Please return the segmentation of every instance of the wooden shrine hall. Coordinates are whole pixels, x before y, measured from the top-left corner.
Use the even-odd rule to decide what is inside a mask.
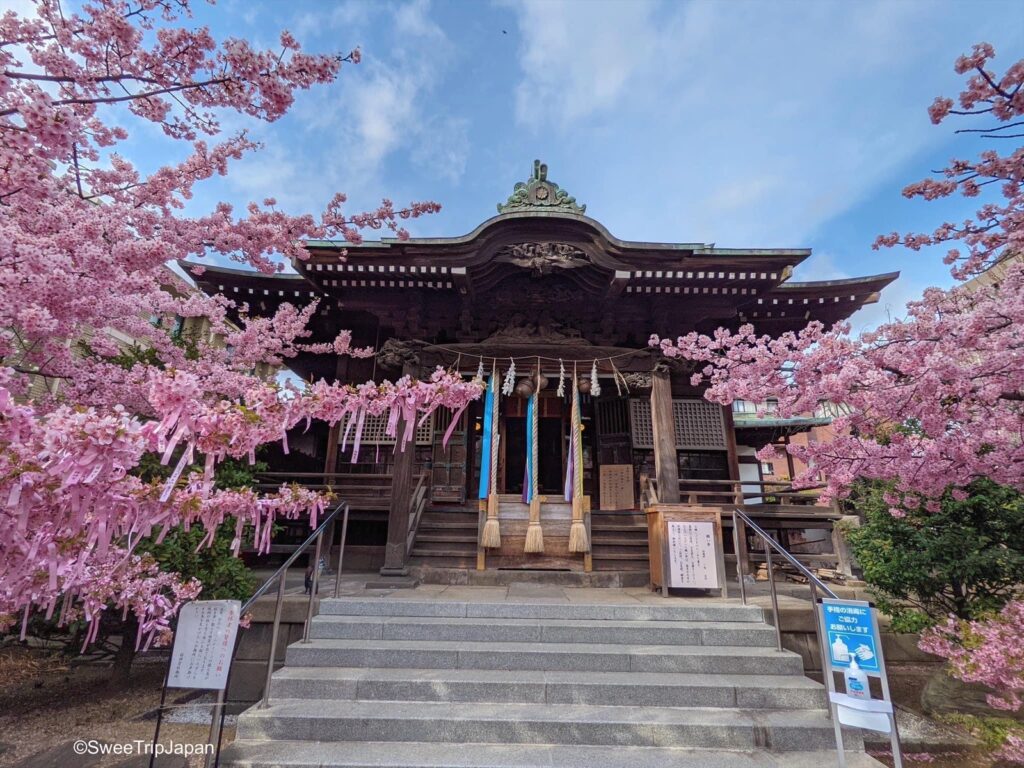
[[[306,354],[287,363],[303,379],[359,383],[410,374],[424,377],[438,364],[470,376],[496,373],[494,398],[481,398],[461,416],[446,447],[441,444],[452,415],[440,411],[416,429],[415,446],[397,453],[382,420],[367,419],[357,462],[342,444],[343,425],[319,425],[290,437],[291,454],[269,456],[268,486],[292,481],[332,489],[353,504],[345,553],[346,570],[379,570],[383,576],[466,583],[497,583],[503,573],[613,585],[648,583],[647,529],[641,507],[653,499],[729,509],[738,505],[778,535],[788,549],[807,562],[841,568],[845,557],[829,536],[839,510],[818,504],[814,490],[794,491],[785,478],[767,474],[753,452],[770,441],[781,443],[812,430],[821,437],[829,418],[776,419],[755,404],[742,413],[703,400],[684,365],[670,364],[646,344],[652,331],[671,336],[750,323],[761,333],[796,331],[813,319],[831,326],[877,298],[899,273],[821,282],[790,282],[794,268],[810,256],[810,249],[733,249],[698,243],[657,243],[619,240],[547,176],[547,167],[538,162],[493,216],[464,237],[389,239],[355,245],[311,240],[309,261],[294,263],[295,273],[273,275],[209,266],[195,279],[203,291],[246,303],[251,314],[270,314],[282,305],[319,301],[313,341],[331,341],[343,328],[353,331],[353,346],[374,346],[377,356],[367,359]],[[570,551],[571,524],[582,512],[586,551]],[[542,531],[543,551],[525,551],[531,515]],[[501,546],[484,546],[488,514],[498,518]],[[274,549],[287,552],[290,531],[284,530]]]

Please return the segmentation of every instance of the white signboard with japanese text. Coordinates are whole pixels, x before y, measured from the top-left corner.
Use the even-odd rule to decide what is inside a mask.
[[[721,587],[718,576],[718,564],[716,558],[716,535],[714,522],[684,522],[671,520],[667,522],[668,554],[670,577],[668,586],[675,588],[715,589]]]
[[[240,602],[236,600],[195,601],[185,604],[180,610],[172,653],[171,666],[167,683],[168,687],[219,690],[225,688],[239,624]]]

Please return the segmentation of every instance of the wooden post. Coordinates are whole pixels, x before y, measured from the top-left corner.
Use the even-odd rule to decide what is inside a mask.
[[[655,465],[659,499],[660,503],[678,503],[680,499],[678,469],[670,377],[667,371],[654,370],[652,374],[651,405]]]
[[[738,506],[742,506],[744,502],[742,485],[740,481],[735,425],[731,406],[722,406],[727,445],[727,458],[729,477],[733,484],[734,501]]]
[[[406,564],[407,543],[412,482],[416,447],[414,438],[402,450],[396,447],[406,427],[404,418],[399,418],[396,434],[397,438],[392,477],[391,493],[385,554],[385,563],[379,572],[383,576],[393,576],[404,577],[408,575]],[[403,375],[414,375],[414,366],[407,363],[403,368]]]
[[[853,557],[846,539],[845,528],[856,528],[860,526],[860,518],[855,515],[846,515],[838,520],[834,521],[831,536],[834,551],[838,558],[836,570],[850,578],[853,578]]]
[[[795,468],[793,456],[788,451],[788,447],[791,441],[789,435],[785,435],[784,438],[783,450],[786,458],[790,484],[792,482],[795,476]]]
[[[333,486],[336,479],[332,475],[337,472],[338,456],[338,448],[340,440],[341,422],[338,422],[331,426],[329,430],[323,480],[324,484]],[[347,357],[338,355],[336,363],[336,381],[344,383],[347,377],[348,370]],[[326,534],[327,552],[327,562],[333,562],[332,548],[335,540],[336,525],[333,520]],[[336,578],[340,579],[340,573]]]

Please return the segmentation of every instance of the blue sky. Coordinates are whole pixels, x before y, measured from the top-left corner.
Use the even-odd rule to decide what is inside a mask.
[[[286,27],[312,52],[363,50],[363,64],[345,69],[336,85],[301,94],[291,114],[273,125],[226,122],[226,127],[247,127],[267,148],[237,165],[228,178],[207,184],[191,205],[198,212],[220,198],[240,203],[273,195],[289,212],[318,211],[335,190],[347,192],[354,210],[372,206],[385,195],[397,202],[433,198],[445,206],[441,214],[414,223],[413,235],[463,235],[489,216],[539,157],[550,165],[550,177],[587,205],[587,212],[623,239],[713,243],[727,247],[813,247],[815,254],[796,274],[796,279],[828,279],[902,269],[904,276],[877,305],[854,318],[858,327],[874,325],[929,285],[950,282],[940,255],[870,250],[876,233],[930,228],[944,218],[962,219],[975,207],[960,201],[939,204],[902,200],[900,189],[956,155],[974,156],[982,145],[977,139],[954,136],[954,125],[931,126],[925,110],[937,94],[956,96],[962,79],[951,70],[954,58],[982,39],[996,46],[1000,71],[1024,52],[1024,17],[1012,3],[987,0],[968,2],[604,2],[416,0],[410,3],[222,0],[216,7],[198,7],[195,22],[209,24],[218,36],[238,35],[270,47]],[[157,136],[136,135],[135,148],[144,164],[166,158]]]

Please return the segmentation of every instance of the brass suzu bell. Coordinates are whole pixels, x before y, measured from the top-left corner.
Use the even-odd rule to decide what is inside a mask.
[[[528,398],[532,396],[534,392],[534,383],[528,378],[523,378],[517,383],[514,391],[517,396],[524,398]]]

